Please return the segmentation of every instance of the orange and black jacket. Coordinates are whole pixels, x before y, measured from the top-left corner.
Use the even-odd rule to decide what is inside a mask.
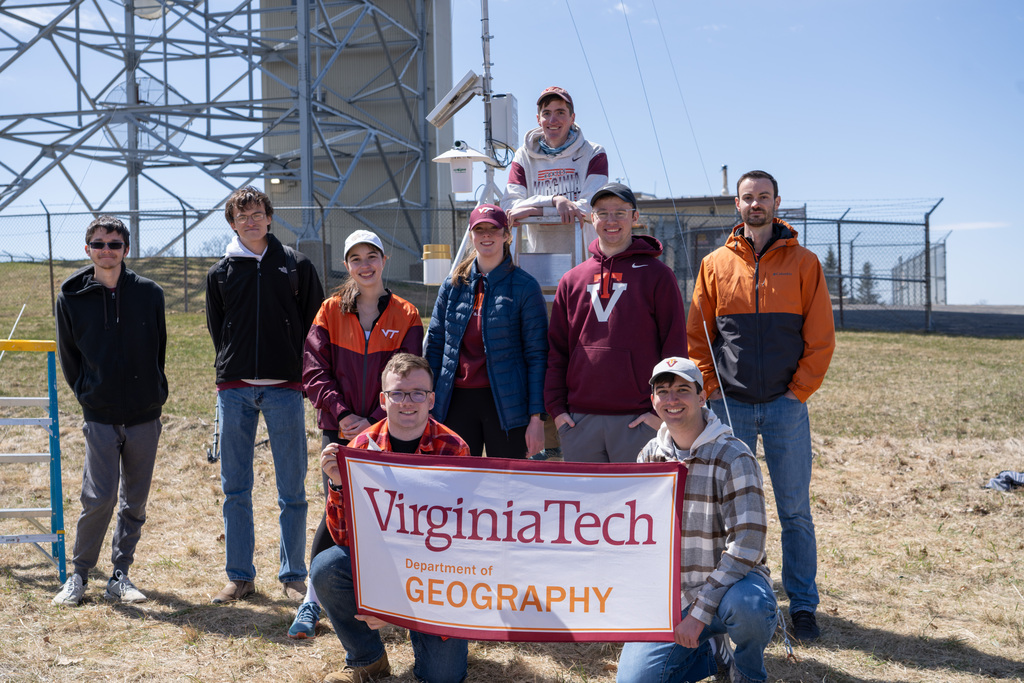
[[[324,301],[307,335],[304,349],[302,381],[304,389],[312,405],[318,409],[318,425],[323,430],[338,430],[340,420],[351,413],[368,419],[371,424],[385,417],[385,411],[380,406],[381,372],[394,353],[406,352],[421,356],[423,339],[422,322],[415,305],[388,292],[378,301],[379,315],[367,337],[356,314],[342,312],[339,297],[333,296]]]
[[[799,244],[796,231],[785,221],[775,220],[775,239],[759,257],[743,234],[743,224],[736,226],[724,246],[714,251],[703,259],[695,286],[688,322],[689,355],[702,370],[707,395],[719,387],[705,333],[705,324],[726,397],[746,403],[762,403],[774,400],[791,390],[802,403],[821,386],[835,347],[834,323],[831,302],[822,268],[816,255]]]

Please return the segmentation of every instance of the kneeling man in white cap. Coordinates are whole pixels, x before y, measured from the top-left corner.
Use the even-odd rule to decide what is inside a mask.
[[[732,683],[767,680],[763,654],[777,626],[776,602],[766,561],[766,515],[762,471],[750,451],[705,404],[702,374],[692,360],[672,356],[656,364],[650,381],[654,411],[665,423],[638,456],[638,462],[680,461],[687,466],[681,529],[681,582],[683,611],[672,642],[626,643],[621,654],[617,679],[619,683],[677,682],[698,681],[715,674],[719,664],[728,668]],[[726,647],[726,634],[735,648]],[[711,648],[714,639],[718,654]]]

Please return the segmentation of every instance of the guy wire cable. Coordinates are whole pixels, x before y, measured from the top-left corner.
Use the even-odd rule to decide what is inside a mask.
[[[697,137],[695,133],[671,54],[657,8],[655,0],[651,0],[667,57],[684,111],[708,190],[708,196],[712,198],[712,203],[718,215],[718,205],[708,177]],[[703,330],[716,377],[719,383],[719,389],[726,411],[727,421],[731,429],[731,414],[712,345],[707,325],[707,321],[702,302],[698,299],[698,307],[700,312]],[[693,273],[691,261],[687,247],[687,243],[677,216],[676,223],[685,254],[690,280],[696,283]]]
[[[670,201],[671,201],[677,229],[682,245],[690,279],[695,283],[691,261],[682,230],[675,201],[674,191],[672,190],[671,181],[664,158],[656,125],[650,103],[644,79],[630,25],[627,12],[624,7],[622,12],[634,57],[644,98],[655,137],[661,163],[668,187]],[[702,304],[698,301],[698,305],[701,315],[705,338],[712,361],[715,375],[719,382],[719,390],[722,396],[726,412],[727,421],[731,429],[731,416],[725,394],[709,334]],[[684,108],[692,133],[693,129],[684,101]],[[676,83],[682,99],[682,92],[676,77]],[[669,63],[672,64],[671,56],[669,55]],[[673,65],[673,74],[675,77],[675,70]],[[706,180],[710,184],[704,171]],[[696,138],[694,134],[694,140],[696,145]],[[703,171],[703,163],[701,158],[702,169]],[[664,32],[662,36],[664,42]],[[713,199],[713,204],[717,206]],[[660,25],[660,17],[658,19]],[[657,12],[655,7],[656,17]]]
[[[614,129],[611,125],[601,96],[600,91],[587,56],[585,48],[569,4],[569,0],[565,0],[566,7],[572,23],[589,73],[607,126],[621,167],[626,179],[626,184],[630,186],[629,176],[622,158],[620,150],[614,135]]]

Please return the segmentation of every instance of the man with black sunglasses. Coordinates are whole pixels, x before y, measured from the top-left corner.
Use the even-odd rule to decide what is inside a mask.
[[[146,517],[146,509],[161,428],[160,415],[169,390],[164,371],[166,340],[163,291],[158,284],[131,271],[123,263],[129,244],[129,231],[121,221],[111,216],[99,216],[87,227],[85,252],[93,263],[75,272],[62,285],[56,303],[57,340],[63,374],[82,407],[84,419],[85,453],[81,498],[82,510],[77,522],[73,553],[74,571],[52,602],[56,605],[78,605],[84,594],[90,570],[95,567],[113,511],[121,496],[112,544],[113,572],[103,597],[109,601],[141,602],[147,599],[127,577]]]

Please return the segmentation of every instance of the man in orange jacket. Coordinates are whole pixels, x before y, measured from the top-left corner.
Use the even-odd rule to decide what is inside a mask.
[[[808,413],[805,402],[822,384],[835,347],[833,312],[823,270],[816,255],[798,243],[796,229],[774,216],[780,204],[777,181],[765,171],[751,171],[740,177],[735,202],[743,222],[735,227],[725,245],[703,259],[696,283],[688,323],[689,354],[701,369],[713,412],[730,423],[734,433],[756,454],[757,434],[761,436],[782,529],[782,583],[789,597],[793,633],[799,640],[814,640],[821,635],[814,615],[819,601],[816,583],[816,542],[809,498],[812,458]],[[717,377],[711,355],[717,363]]]

